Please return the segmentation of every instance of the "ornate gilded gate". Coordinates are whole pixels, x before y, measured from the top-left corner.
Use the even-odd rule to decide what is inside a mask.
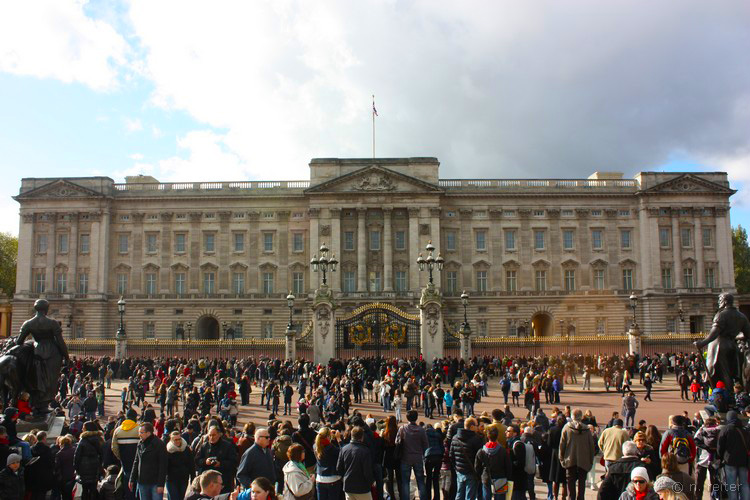
[[[359,307],[346,317],[336,320],[336,349],[338,358],[350,358],[358,356],[370,357],[381,356],[386,358],[418,356],[420,345],[420,325],[419,316],[408,314],[389,304],[373,303]]]

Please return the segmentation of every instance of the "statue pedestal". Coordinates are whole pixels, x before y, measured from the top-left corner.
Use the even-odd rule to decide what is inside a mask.
[[[470,360],[472,356],[471,343],[471,330],[468,324],[463,324],[459,331],[460,339],[460,357],[466,361]]]
[[[428,284],[422,291],[419,307],[420,311],[420,351],[423,359],[431,366],[432,360],[444,357],[444,341],[442,303],[442,298],[438,289],[432,284]]]
[[[17,432],[22,439],[26,434],[32,430],[42,430],[47,432],[47,444],[54,444],[57,438],[61,435],[65,420],[65,417],[61,416],[56,416],[54,412],[49,412],[43,419],[34,421],[26,421],[18,420],[16,424]]]
[[[286,339],[285,348],[285,360],[289,360],[294,361],[296,358],[296,344],[295,331],[288,327],[285,333],[285,341]]]
[[[335,306],[331,290],[326,285],[322,285],[316,291],[313,306],[313,358],[315,365],[320,364],[326,366],[330,360],[336,356],[335,321]]]
[[[629,355],[640,357],[642,350],[642,341],[641,337],[642,333],[639,329],[637,325],[632,325],[628,331],[628,342],[629,346],[628,351]]]
[[[118,337],[117,339],[116,337],[115,352],[114,359],[123,359],[127,357],[127,338]]]

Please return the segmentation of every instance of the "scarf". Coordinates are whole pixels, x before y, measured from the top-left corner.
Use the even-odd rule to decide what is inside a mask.
[[[310,473],[307,470],[304,464],[300,462],[294,461],[293,463],[302,471],[305,473],[306,477],[310,477]]]
[[[491,442],[487,442],[485,445],[488,449],[492,449],[497,447],[498,444],[499,443],[490,441]]]
[[[320,441],[321,448],[325,448],[327,446],[331,444],[330,439],[326,438],[322,438]]]
[[[647,496],[648,490],[641,492],[636,490],[635,492],[635,496],[636,500],[645,500],[646,496]]]

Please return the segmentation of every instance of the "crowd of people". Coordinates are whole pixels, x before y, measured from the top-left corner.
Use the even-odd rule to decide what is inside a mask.
[[[666,355],[642,357],[564,355],[559,357],[479,357],[468,360],[374,359],[331,360],[325,367],[304,361],[287,362],[277,359],[73,359],[63,367],[54,410],[67,417],[62,434],[50,445],[45,431],[33,431],[19,437],[17,422],[24,419],[23,399],[4,409],[0,422],[0,498],[104,499],[300,499],[405,499],[413,492],[421,500],[507,499],[536,498],[540,488],[548,499],[582,499],[588,487],[602,500],[697,499],[703,496],[750,499],[748,468],[750,435],[742,424],[750,400],[742,388],[718,388],[699,398],[712,416],[690,418],[688,413],[670,416],[664,431],[635,418],[639,403],[633,390],[635,376],[651,396],[651,387],[673,373],[681,389],[685,374],[691,384],[706,379],[702,361],[697,355]],[[592,375],[602,376],[607,387],[621,392],[622,408],[601,426],[590,410],[563,406],[560,398],[566,385],[582,383],[582,390],[590,390]],[[268,416],[264,424],[239,421],[240,407],[247,406],[254,391]],[[106,413],[105,392],[115,378],[124,381],[115,413]],[[492,391],[504,398],[501,407],[479,412],[478,403]],[[379,404],[378,411],[363,411],[364,402]]]

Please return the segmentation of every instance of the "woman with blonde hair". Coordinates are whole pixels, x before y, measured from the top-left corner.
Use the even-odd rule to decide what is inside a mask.
[[[338,439],[338,431],[326,427],[322,427],[317,434],[315,441],[314,448],[316,459],[316,487],[318,500],[338,500],[342,494],[342,478],[337,472],[337,464],[340,451]]]

